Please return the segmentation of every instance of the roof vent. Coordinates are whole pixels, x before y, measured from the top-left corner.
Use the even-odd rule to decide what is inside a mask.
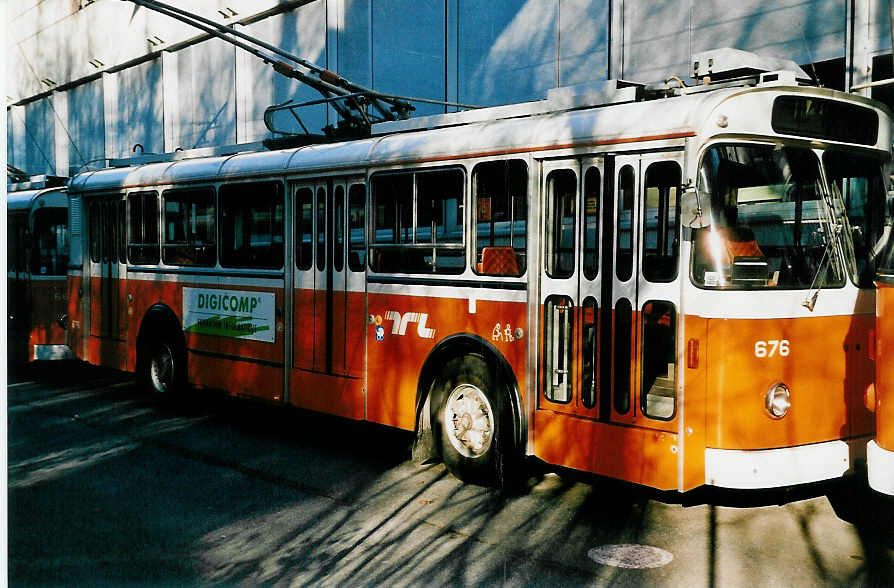
[[[553,88],[547,91],[547,100],[558,108],[573,108],[630,102],[636,101],[642,92],[643,84],[617,79],[608,80]]]
[[[694,54],[690,76],[697,79],[710,77],[711,81],[718,81],[727,80],[782,70],[793,72],[796,79],[810,80],[809,76],[794,62],[790,60],[757,55],[753,53],[732,48],[721,48]]]

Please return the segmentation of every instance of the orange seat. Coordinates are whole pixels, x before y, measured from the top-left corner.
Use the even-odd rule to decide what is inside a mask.
[[[520,275],[518,264],[514,249],[511,247],[484,247],[482,251],[482,256],[481,261],[478,265],[478,271],[480,274],[500,276],[516,276]]]

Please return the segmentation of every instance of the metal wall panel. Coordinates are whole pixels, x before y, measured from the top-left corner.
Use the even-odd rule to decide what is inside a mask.
[[[823,61],[844,56],[846,21],[845,3],[841,0],[781,0],[769,3],[762,0],[737,0],[737,2],[693,2],[693,16],[692,51],[697,52],[719,47],[733,47],[744,50],[792,60],[800,64]]]
[[[608,75],[610,0],[562,0],[559,4],[559,85],[564,86],[606,79]]]
[[[517,0],[495,3],[488,0],[459,0],[458,47],[458,98],[460,102],[484,105],[504,104],[544,98],[547,90],[558,85],[558,37],[559,4],[553,0]]]
[[[68,91],[68,115],[66,121],[70,143],[68,151],[68,167],[71,174],[90,168],[104,167],[105,144],[103,94],[103,84],[101,78],[76,87]]]
[[[236,143],[235,51],[234,47],[216,38],[189,47],[178,52],[178,82],[180,101],[180,129],[179,146],[185,149],[200,147],[231,144]]]
[[[238,138],[239,142],[258,141],[270,135],[263,122],[264,111],[268,106],[291,100],[301,102],[321,98],[317,92],[298,82],[287,78],[274,72],[271,66],[250,55],[245,55],[245,83],[239,82],[239,91],[244,97],[245,110],[239,110],[240,125],[245,125],[245,135]],[[246,27],[245,32],[322,67],[326,67],[326,2],[314,2],[284,14],[271,17]],[[321,105],[299,110],[303,123],[312,131],[317,131],[326,124],[326,109]],[[300,133],[300,127],[289,112],[283,111],[276,115],[275,122],[277,127]],[[237,78],[242,78],[241,71]]]
[[[155,59],[118,72],[118,94],[117,107],[118,111],[117,132],[119,139],[116,149],[116,157],[126,157],[133,154],[134,145],[141,144],[145,153],[159,153],[164,151],[164,135],[162,72],[161,59]]]
[[[419,2],[415,0],[372,0],[372,84],[378,91],[431,99],[444,100],[446,96],[445,68],[446,64],[445,13],[445,1]],[[416,115],[444,112],[444,106],[418,104]]]
[[[55,174],[54,135],[54,118],[50,98],[44,98],[25,105],[24,112],[25,139],[23,165],[19,167],[31,174]]]

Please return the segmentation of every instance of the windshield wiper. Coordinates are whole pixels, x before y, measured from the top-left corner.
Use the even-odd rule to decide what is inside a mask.
[[[832,260],[834,245],[843,227],[842,223],[836,223],[832,228],[830,237],[827,241],[823,251],[823,255],[821,259],[815,275],[808,290],[807,295],[802,305],[812,312],[816,304],[821,289],[825,281],[825,277]],[[815,286],[815,292],[811,294]]]

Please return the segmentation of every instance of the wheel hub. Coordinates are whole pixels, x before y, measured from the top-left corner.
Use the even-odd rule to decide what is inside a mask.
[[[150,364],[150,375],[154,389],[158,392],[162,393],[167,392],[173,380],[174,365],[173,364],[173,355],[170,349],[167,345],[161,345],[151,359]]]
[[[485,394],[476,386],[469,384],[462,384],[454,389],[450,394],[445,405],[445,425],[447,429],[447,435],[454,448],[465,457],[476,458],[486,453],[490,447],[493,439],[494,429],[494,420],[493,411]]]

